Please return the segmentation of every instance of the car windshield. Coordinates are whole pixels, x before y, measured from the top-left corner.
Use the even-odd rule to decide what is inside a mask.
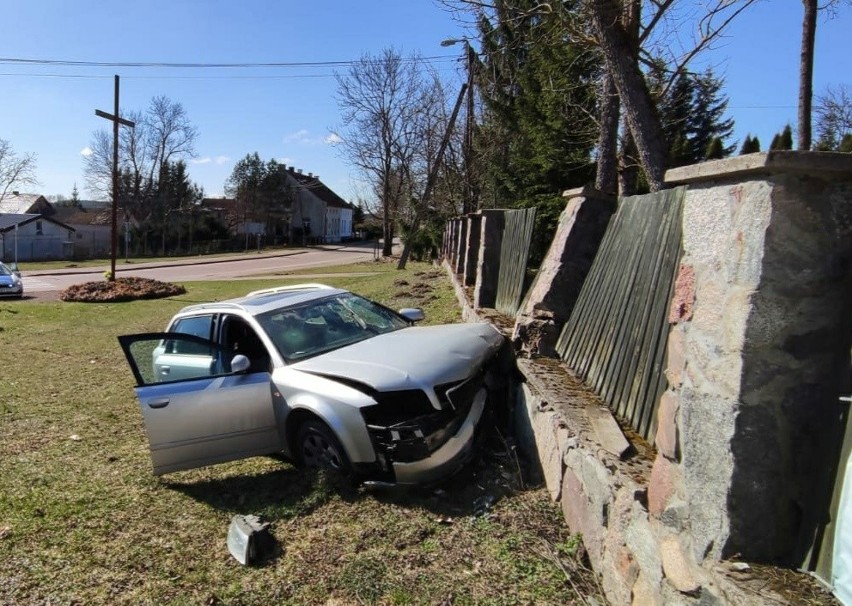
[[[0,263],[0,275],[12,275],[12,270],[4,264]]]
[[[407,321],[391,310],[371,301],[350,293],[346,293],[312,301],[302,306],[279,309],[259,315],[257,319],[284,359],[291,363],[365,340],[374,336],[402,329],[409,325]]]

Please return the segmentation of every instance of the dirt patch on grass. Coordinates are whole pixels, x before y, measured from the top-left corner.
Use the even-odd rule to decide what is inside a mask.
[[[60,299],[64,301],[85,302],[120,302],[144,299],[156,299],[185,294],[186,290],[183,286],[150,279],[134,277],[124,277],[109,281],[90,282],[69,287],[60,293]]]

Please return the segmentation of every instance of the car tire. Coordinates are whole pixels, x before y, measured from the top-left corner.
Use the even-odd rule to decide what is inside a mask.
[[[351,466],[344,449],[331,429],[325,424],[319,421],[307,420],[299,428],[296,442],[299,461],[303,467],[310,469],[335,471],[347,476],[351,474]]]

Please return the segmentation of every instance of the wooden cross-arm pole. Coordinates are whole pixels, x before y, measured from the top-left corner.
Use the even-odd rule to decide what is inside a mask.
[[[135,123],[129,120],[124,119],[119,116],[119,76],[115,74],[114,81],[114,115],[95,109],[96,116],[109,120],[113,122],[113,155],[112,178],[112,210],[111,223],[112,227],[111,236],[111,261],[109,281],[115,281],[117,246],[117,215],[118,193],[118,173],[119,141],[118,130],[120,124],[134,129]]]

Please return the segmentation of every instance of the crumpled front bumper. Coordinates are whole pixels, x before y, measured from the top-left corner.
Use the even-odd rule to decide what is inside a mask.
[[[446,477],[458,469],[468,458],[472,454],[475,431],[483,414],[487,397],[487,390],[483,387],[477,392],[469,411],[459,430],[440,447],[427,457],[413,462],[392,462],[396,483],[401,484],[417,484],[433,481]]]

